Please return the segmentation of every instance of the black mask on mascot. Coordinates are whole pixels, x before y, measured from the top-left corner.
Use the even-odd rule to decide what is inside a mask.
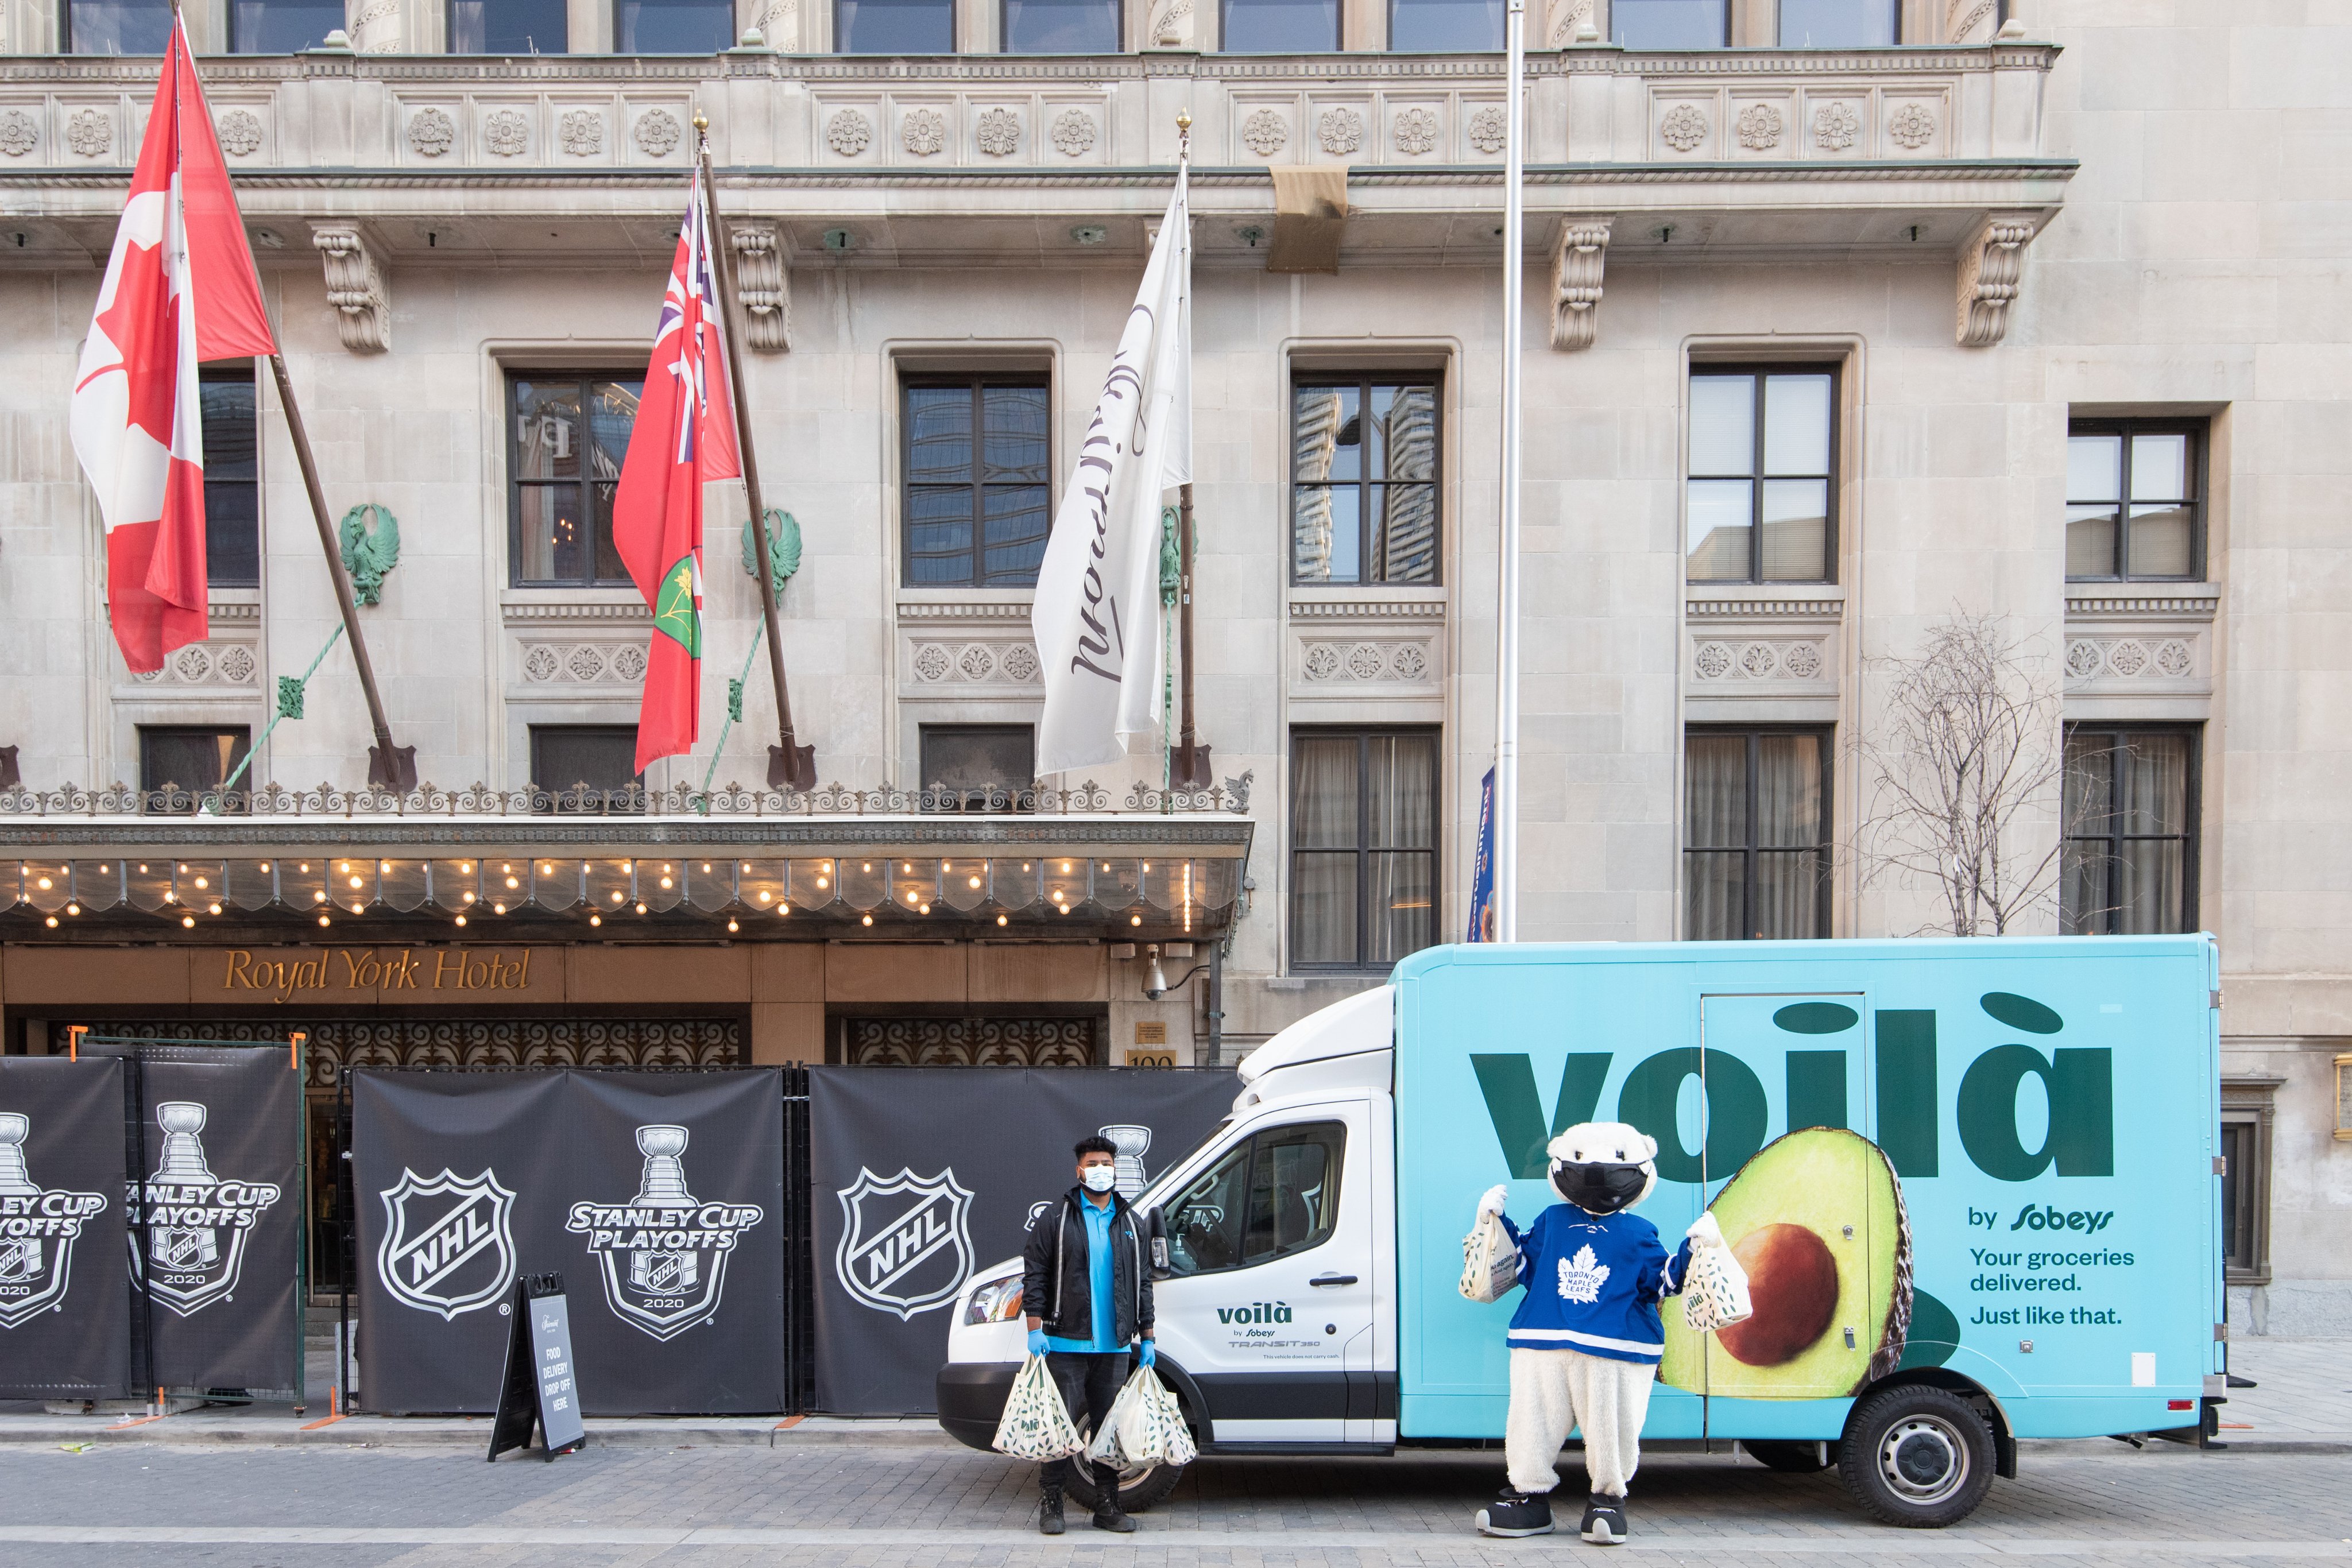
[[[1655,1140],[1623,1124],[1588,1123],[1570,1128],[1550,1141],[1547,1151],[1551,1156],[1549,1177],[1555,1189],[1566,1202],[1595,1214],[1615,1213],[1633,1207],[1648,1196],[1655,1183]]]

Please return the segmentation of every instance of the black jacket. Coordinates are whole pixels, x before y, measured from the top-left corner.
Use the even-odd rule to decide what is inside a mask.
[[[1037,1218],[1024,1246],[1023,1312],[1041,1318],[1044,1332],[1053,1337],[1081,1341],[1093,1340],[1087,1228],[1076,1206],[1087,1200],[1083,1188],[1075,1185],[1058,1204]],[[1145,1239],[1145,1221],[1115,1192],[1111,1224],[1113,1340],[1123,1346],[1135,1337],[1151,1335],[1155,1321],[1152,1287]]]

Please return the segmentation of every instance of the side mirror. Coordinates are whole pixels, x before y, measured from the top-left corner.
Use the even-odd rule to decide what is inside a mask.
[[[1146,1213],[1146,1223],[1150,1232],[1150,1265],[1155,1281],[1172,1277],[1169,1258],[1169,1246],[1166,1232],[1164,1211],[1156,1207]]]

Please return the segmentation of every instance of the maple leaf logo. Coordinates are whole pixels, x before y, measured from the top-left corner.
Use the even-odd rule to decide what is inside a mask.
[[[1559,1292],[1562,1299],[1577,1303],[1589,1304],[1595,1302],[1612,1270],[1606,1265],[1598,1263],[1591,1247],[1585,1244],[1570,1258],[1560,1260],[1559,1265]]]

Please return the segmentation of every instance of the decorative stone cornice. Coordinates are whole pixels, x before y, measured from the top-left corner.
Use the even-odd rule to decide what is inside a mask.
[[[1555,350],[1574,350],[1591,348],[1597,337],[1597,308],[1602,294],[1603,271],[1613,218],[1604,216],[1565,220],[1553,252],[1554,317],[1550,340]]]
[[[1844,607],[1843,597],[1781,598],[1759,596],[1741,598],[1692,598],[1685,601],[1686,618],[1693,621],[1837,622],[1843,618]]]
[[[2203,589],[2176,592],[2116,591],[2093,593],[2086,587],[2066,598],[2066,617],[2069,622],[2101,620],[2158,620],[2211,622],[2217,618],[2220,603],[2219,590]]]
[[[959,601],[898,601],[896,614],[899,622],[931,624],[963,622],[1029,625],[1033,608],[1029,599]]]
[[[353,352],[380,352],[388,349],[390,317],[387,282],[356,223],[311,224],[313,245],[322,254],[328,298],[339,312],[338,322],[342,346]]]
[[[1356,600],[1294,599],[1289,605],[1289,619],[1295,622],[1381,622],[1422,624],[1441,623],[1446,619],[1448,605],[1444,600]]]
[[[508,625],[564,622],[650,624],[651,614],[644,603],[598,601],[586,601],[554,598],[545,601],[510,600],[501,604],[501,620]]]

